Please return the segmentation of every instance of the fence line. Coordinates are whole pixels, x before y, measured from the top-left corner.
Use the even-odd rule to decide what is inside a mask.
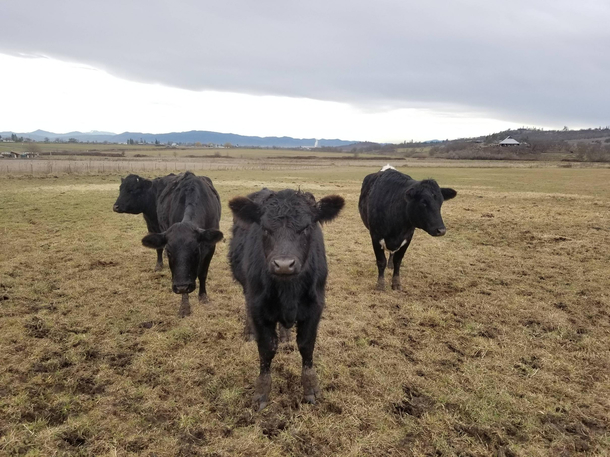
[[[0,175],[28,175],[83,174],[116,174],[139,173],[158,175],[166,174],[171,172],[215,170],[231,171],[248,170],[307,170],[334,167],[381,167],[387,163],[387,159],[374,160],[334,159],[321,158],[320,160],[304,159],[269,158],[265,159],[239,159],[229,160],[220,158],[205,160],[167,160],[163,161],[145,160],[105,160],[39,159],[0,159]],[[543,162],[539,161],[531,162],[478,160],[424,160],[397,158],[392,164],[399,167],[425,168],[432,167],[443,167],[460,168],[464,167],[483,168],[514,168],[567,167],[581,168],[600,167],[607,168],[608,164],[578,163]]]
[[[206,161],[131,161],[89,160],[67,160],[13,159],[5,159],[0,162],[0,174],[23,174],[42,175],[65,174],[93,174],[143,172],[180,172],[188,170],[194,171],[201,170],[276,170],[311,169],[332,166],[328,163],[300,163],[293,161],[237,161],[233,162],[221,161],[216,162]]]

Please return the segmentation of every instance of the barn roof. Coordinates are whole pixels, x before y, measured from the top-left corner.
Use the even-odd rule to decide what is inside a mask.
[[[507,137],[498,144],[502,145],[519,145],[520,143],[516,140],[509,136]]]

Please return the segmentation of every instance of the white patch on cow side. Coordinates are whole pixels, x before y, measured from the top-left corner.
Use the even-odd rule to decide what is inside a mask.
[[[386,163],[386,165],[382,167],[380,171],[382,172],[387,170],[390,169],[396,170],[395,168],[388,163],[387,165]]]
[[[395,250],[391,250],[388,248],[387,247],[384,239],[382,239],[379,241],[380,245],[384,251],[388,251],[389,253],[393,254],[399,250],[401,248],[407,243],[407,240],[406,239],[402,241],[401,245]]]

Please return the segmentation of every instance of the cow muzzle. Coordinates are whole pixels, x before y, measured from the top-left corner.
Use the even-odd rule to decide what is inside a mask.
[[[287,276],[294,275],[298,273],[300,269],[299,264],[295,258],[287,257],[282,257],[280,258],[275,258],[270,262],[271,272],[276,275],[281,276]]]
[[[446,229],[445,227],[442,227],[435,229],[430,232],[431,235],[436,237],[437,236],[444,236],[446,233]]]
[[[173,284],[172,287],[173,292],[177,294],[188,294],[194,291],[196,287],[196,285],[193,281],[193,283],[177,284]]]
[[[114,206],[113,204],[113,211],[119,213],[123,212],[120,209],[119,205],[115,204]]]

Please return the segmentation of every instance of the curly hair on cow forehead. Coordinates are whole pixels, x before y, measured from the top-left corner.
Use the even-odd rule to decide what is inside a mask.
[[[262,203],[264,215],[271,220],[286,219],[297,221],[297,225],[307,222],[301,220],[305,214],[314,215],[314,210],[316,202],[314,196],[308,192],[297,191],[290,189],[280,191],[270,194]]]
[[[426,179],[421,181],[414,186],[415,194],[418,195],[423,192],[428,191],[434,191],[432,192],[439,191],[440,193],[440,187],[437,182],[433,179]]]

